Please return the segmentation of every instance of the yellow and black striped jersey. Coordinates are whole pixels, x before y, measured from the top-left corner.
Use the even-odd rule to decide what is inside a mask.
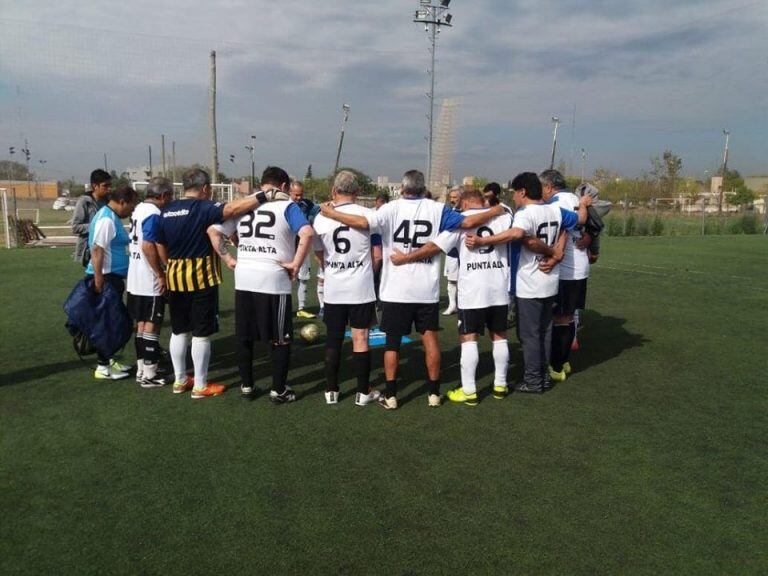
[[[222,283],[221,259],[215,254],[202,257],[192,258],[169,259],[166,273],[168,289],[174,292],[193,292],[217,286]]]

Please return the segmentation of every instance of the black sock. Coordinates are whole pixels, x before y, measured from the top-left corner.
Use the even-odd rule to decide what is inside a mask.
[[[386,398],[390,398],[396,396],[397,386],[397,380],[386,380],[386,389],[385,394]]]
[[[371,364],[371,357],[370,350],[363,352],[355,352],[353,353],[356,370],[357,382],[357,392],[365,394],[369,392]]]
[[[238,369],[242,386],[244,387],[253,388],[253,341],[238,341],[237,357]]]
[[[326,387],[326,391],[338,391],[338,375],[340,360],[340,349],[333,347],[325,347],[325,365]]]
[[[159,334],[145,333],[142,343],[143,350],[142,353],[145,364],[157,364],[159,359]],[[148,334],[149,338],[146,338]]]
[[[281,395],[285,391],[290,355],[290,344],[286,345],[272,345],[271,354],[273,366],[272,390]]]
[[[435,395],[439,395],[440,393],[440,385],[439,380],[429,380],[429,378],[426,382],[428,387],[429,393],[430,395],[434,394]]]
[[[568,359],[571,348],[571,346],[576,336],[577,329],[575,320],[569,324],[569,340],[568,355],[566,358],[566,362]]]
[[[144,357],[144,340],[141,334],[137,332],[134,339],[135,352],[137,361],[137,365]]]
[[[553,370],[560,372],[564,363],[567,359],[566,350],[570,350],[571,341],[569,338],[569,325],[553,325],[552,330],[551,356],[550,360]]]

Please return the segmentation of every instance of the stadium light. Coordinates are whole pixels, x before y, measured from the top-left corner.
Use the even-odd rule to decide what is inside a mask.
[[[722,175],[718,199],[718,216],[722,216],[722,209],[724,194],[725,184],[725,180],[727,172],[727,168],[729,147],[729,140],[730,134],[729,130],[725,129],[722,132],[725,138]]]
[[[251,156],[251,183],[252,189],[255,189],[255,142],[256,136],[251,134],[251,144],[245,146],[245,149],[249,151]]]
[[[428,135],[426,139],[428,148],[427,169],[427,187],[430,188],[432,179],[433,149],[435,89],[435,65],[436,37],[442,26],[452,27],[453,16],[447,13],[450,0],[440,0],[438,5],[437,0],[420,0],[420,5],[423,9],[416,10],[414,22],[424,25],[425,32],[427,32],[430,45],[431,63],[428,73],[430,77],[430,89],[427,95],[429,102],[429,111],[427,115],[428,123]]]
[[[344,103],[342,106],[343,116],[342,122],[339,142],[335,164],[333,172],[333,176],[337,175],[340,160],[343,143],[345,132],[345,127],[349,117],[349,113],[351,109],[349,104]]]
[[[553,142],[551,156],[550,169],[554,169],[555,156],[556,152],[557,137],[557,133],[560,120],[558,117],[553,116],[551,120],[554,125],[553,138]]]

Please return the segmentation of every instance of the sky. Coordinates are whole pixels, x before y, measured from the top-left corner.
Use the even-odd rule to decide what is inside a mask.
[[[7,158],[9,145],[20,149],[27,139],[34,169],[46,179],[84,178],[107,157],[109,166],[119,171],[146,163],[150,144],[155,165],[160,164],[160,136],[165,133],[168,157],[174,140],[178,164],[208,163],[211,155],[208,123],[209,51],[217,50],[217,101],[219,160],[222,171],[233,177],[250,174],[249,137],[256,135],[256,168],[274,164],[302,177],[310,164],[316,177],[332,172],[344,103],[351,105],[341,164],[396,181],[406,169],[426,169],[429,45],[423,26],[411,22],[419,0],[355,1],[257,0],[181,1],[0,0],[0,158]],[[565,162],[570,173],[580,174],[584,148],[586,174],[603,167],[629,178],[650,169],[650,159],[669,149],[682,158],[685,175],[703,177],[722,163],[725,128],[731,132],[729,165],[745,175],[768,174],[768,4],[763,0],[644,0],[452,0],[453,27],[442,29],[436,45],[436,101],[459,97],[453,173],[504,181],[525,170],[540,171],[548,166],[552,143],[553,115],[559,117],[557,162]]]

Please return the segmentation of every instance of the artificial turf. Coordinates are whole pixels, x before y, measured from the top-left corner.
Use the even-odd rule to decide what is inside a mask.
[[[420,345],[411,343],[403,354],[401,408],[395,412],[354,405],[351,361],[342,362],[342,401],[326,407],[323,396],[322,343],[294,345],[290,378],[300,397],[294,405],[274,406],[265,397],[270,366],[265,357],[256,365],[260,395],[253,403],[239,398],[234,353],[231,275],[222,289],[222,329],[215,341],[211,377],[233,387],[221,397],[196,402],[165,389],[143,390],[132,379],[116,382],[94,381],[91,364],[77,360],[65,331],[61,303],[82,272],[63,249],[0,251],[0,570],[1,574],[680,574],[756,574],[768,572],[765,479],[768,474],[766,376],[768,365],[768,238],[736,237],[605,239],[600,263],[592,269],[580,351],[571,356],[575,374],[543,397],[514,394],[499,402],[491,397],[492,363],[488,341],[481,342],[480,405],[427,408]],[[443,388],[457,385],[459,352],[454,317],[442,319]],[[520,349],[511,334],[511,380],[520,376]],[[381,348],[374,352],[375,382],[381,383]]]

